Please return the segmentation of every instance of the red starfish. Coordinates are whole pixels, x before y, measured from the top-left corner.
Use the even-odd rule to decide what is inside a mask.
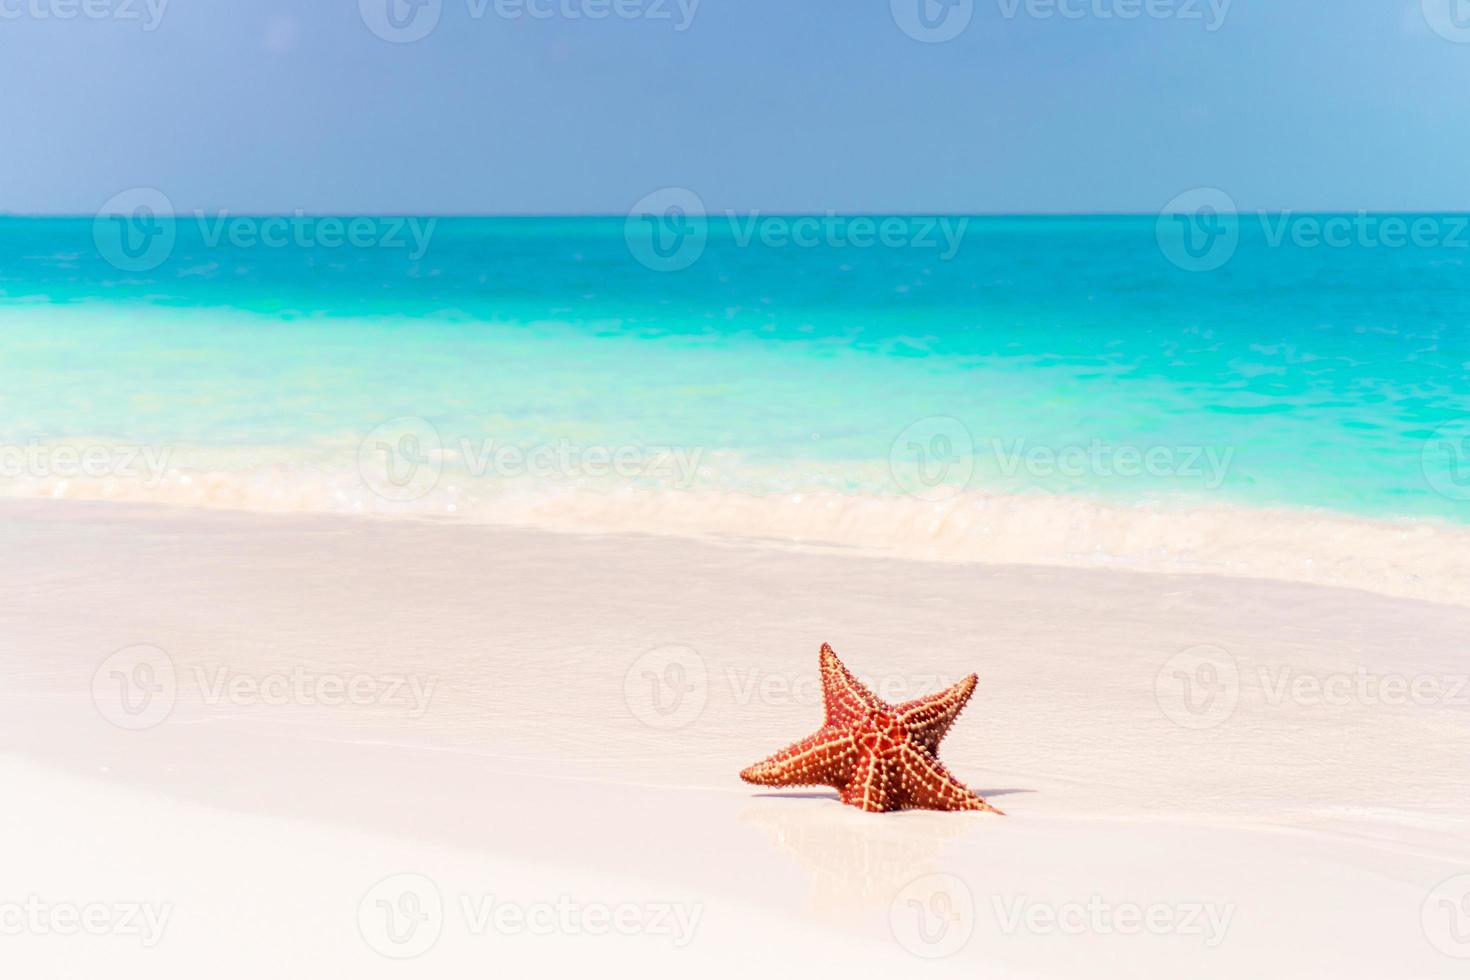
[[[955,779],[937,759],[937,746],[970,698],[979,680],[974,674],[943,692],[892,707],[878,698],[850,673],[826,643],[819,654],[825,716],[824,725],[817,733],[742,771],[743,781],[766,786],[826,785],[839,789],[842,802],[873,813],[905,809],[968,810],[1001,813]]]

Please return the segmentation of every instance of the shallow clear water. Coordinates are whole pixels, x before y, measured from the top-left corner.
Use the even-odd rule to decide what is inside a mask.
[[[178,460],[246,480],[286,467],[299,477],[340,466],[347,477],[364,439],[385,421],[409,417],[429,423],[412,447],[431,448],[462,481],[502,447],[547,448],[540,467],[503,458],[491,470],[538,487],[695,486],[774,495],[819,488],[875,496],[958,487],[990,493],[1065,492],[1114,502],[1320,507],[1352,514],[1470,520],[1470,233],[1456,239],[1453,217],[1433,218],[1440,235],[1429,245],[1273,243],[1270,223],[1246,217],[1233,259],[1209,272],[1173,265],[1150,217],[945,219],[959,247],[915,218],[888,243],[853,244],[851,222],[820,233],[815,248],[790,243],[791,219],[710,219],[703,253],[685,269],[650,268],[623,219],[424,219],[410,227],[379,220],[358,246],[322,241],[320,222],[300,223],[280,248],[256,240],[264,225],[184,217],[172,225],[173,245],[155,267],[131,272],[91,219],[0,220],[0,442],[13,446],[131,442],[170,447]],[[589,448],[641,461],[612,476],[584,457]],[[665,446],[697,454],[698,472],[652,462]],[[382,445],[401,446],[401,422]]]

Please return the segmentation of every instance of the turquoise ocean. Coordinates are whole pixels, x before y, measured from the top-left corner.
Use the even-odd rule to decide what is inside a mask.
[[[102,218],[0,218],[0,445],[7,447],[0,489],[18,495],[113,497],[166,503],[508,519],[551,501],[588,500],[603,517],[625,510],[643,530],[661,530],[658,501],[681,499],[681,528],[709,501],[782,507],[786,532],[803,501],[870,535],[885,502],[907,509],[894,531],[965,505],[1016,508],[1073,503],[1156,519],[1207,509],[1454,530],[1470,522],[1470,236],[1457,216],[1244,216],[1216,251],[1173,238],[1195,229],[1155,217],[711,218],[662,240],[659,225],[618,218],[274,219],[183,215],[155,227]],[[151,447],[157,471],[124,467],[116,447]],[[93,452],[94,471],[78,473],[64,447]]]

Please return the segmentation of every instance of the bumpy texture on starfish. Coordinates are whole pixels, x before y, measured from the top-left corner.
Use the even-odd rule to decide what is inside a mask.
[[[823,727],[815,734],[742,771],[743,781],[766,786],[826,785],[839,789],[841,801],[871,813],[907,809],[968,810],[1001,813],[955,779],[937,759],[938,745],[971,696],[979,680],[974,674],[945,691],[892,707],[878,698],[850,673],[826,643],[819,654],[825,716]]]

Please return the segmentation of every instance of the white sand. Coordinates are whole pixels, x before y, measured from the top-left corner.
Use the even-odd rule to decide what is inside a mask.
[[[6,833],[0,834],[0,958],[9,976],[485,976],[579,970],[614,976],[721,976],[804,967],[851,976],[1464,977],[1469,955],[1470,835],[1470,608],[1302,584],[1045,567],[950,565],[644,537],[583,536],[409,522],[248,515],[93,504],[9,502],[0,507],[0,655]],[[942,750],[952,769],[1011,815],[860,814],[819,791],[767,792],[739,783],[736,771],[817,726],[816,651],[824,639],[892,699],[922,694],[975,669],[982,685]],[[134,717],[122,709],[120,681],[142,662],[178,678]],[[1186,704],[1183,678],[1215,681],[1215,700]],[[107,935],[63,935],[72,907]],[[389,934],[386,908],[413,913],[420,925]]]

